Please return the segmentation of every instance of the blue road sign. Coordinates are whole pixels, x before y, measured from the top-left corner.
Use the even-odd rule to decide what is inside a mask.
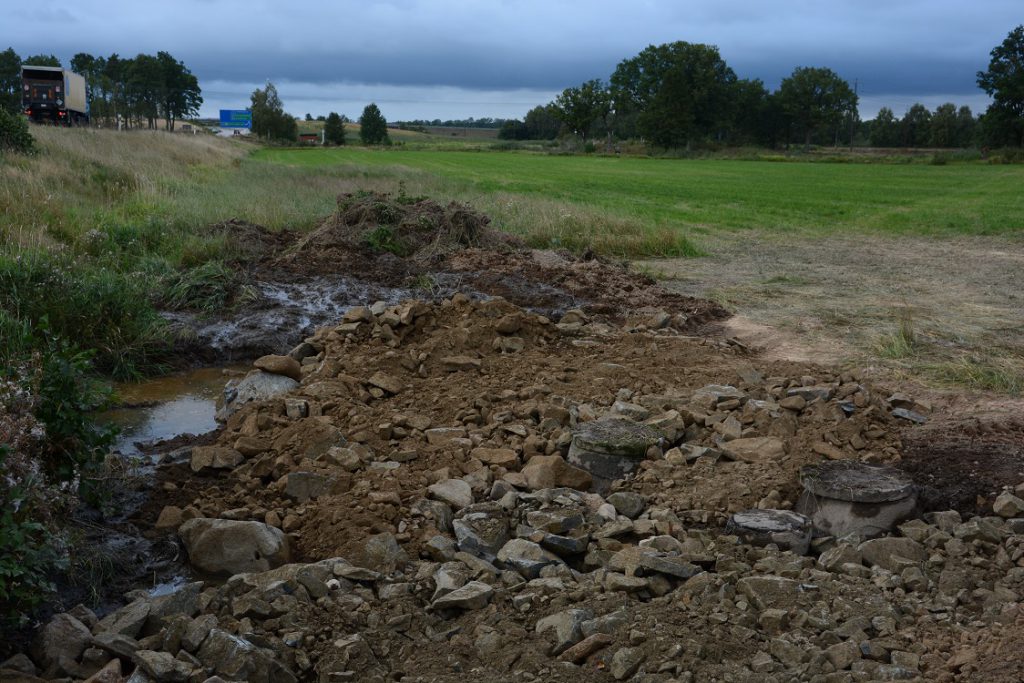
[[[250,110],[220,110],[220,127],[225,128],[242,128],[251,129],[252,125],[252,115]]]

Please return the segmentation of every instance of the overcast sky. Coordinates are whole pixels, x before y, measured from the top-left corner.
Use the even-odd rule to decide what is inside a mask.
[[[392,0],[388,1],[182,0],[143,3],[136,0],[34,0],[27,2],[4,1],[0,49],[10,45],[21,55],[52,52],[66,62],[75,52],[124,56],[168,50],[199,77],[205,101],[202,114],[215,117],[219,108],[246,108],[251,91],[269,79],[275,82],[287,109],[296,115],[338,112],[356,118],[368,101],[377,101],[388,120],[481,117],[522,117],[532,106],[550,101],[561,89],[595,77],[607,79],[617,63],[650,45],[679,40],[714,44],[741,78],[760,78],[772,89],[796,66],[828,66],[859,87],[862,117],[872,118],[880,106],[890,106],[899,116],[916,100],[933,107],[948,100],[982,111],[988,100],[975,84],[975,73],[987,66],[990,50],[1024,19],[1023,0],[614,0]]]

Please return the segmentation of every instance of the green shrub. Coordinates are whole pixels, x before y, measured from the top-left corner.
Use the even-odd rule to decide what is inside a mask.
[[[41,333],[0,311],[0,331],[4,336],[3,351],[6,355],[0,361],[0,430],[6,443],[0,445],[0,500],[5,501],[0,513],[0,622],[16,627],[23,624],[34,607],[53,592],[52,575],[68,567],[64,525],[79,498],[97,506],[107,498],[100,472],[116,432],[110,428],[100,428],[92,421],[93,412],[110,404],[110,388],[96,380],[89,359],[91,354],[75,350],[72,346],[48,333],[43,319]]]
[[[149,300],[151,284],[144,275],[125,274],[91,264],[74,262],[68,258],[30,252],[14,257],[0,255],[0,307],[11,319],[29,324],[34,332],[34,342],[40,342],[43,325],[55,339],[73,340],[76,349],[95,349],[93,361],[98,369],[119,378],[133,378],[146,371],[158,369],[169,348],[164,336],[164,324]]]
[[[10,112],[0,107],[0,152],[12,152],[26,154],[32,154],[35,150],[34,139],[29,131],[27,121],[23,116]]]
[[[395,234],[392,228],[385,225],[381,225],[366,232],[363,237],[364,242],[375,252],[387,252],[399,256],[405,256],[409,255],[409,249]]]

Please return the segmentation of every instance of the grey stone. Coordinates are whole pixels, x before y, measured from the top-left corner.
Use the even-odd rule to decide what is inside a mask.
[[[463,586],[433,601],[430,606],[432,610],[451,609],[458,609],[473,610],[480,609],[487,605],[494,593],[494,589],[489,585],[480,581],[471,581]]]
[[[182,661],[177,659],[169,653],[146,650],[137,650],[133,656],[133,661],[149,676],[159,683],[186,683],[192,671],[192,667]]]
[[[424,544],[424,548],[433,561],[446,562],[452,560],[458,550],[456,542],[447,536],[435,535]]]
[[[433,498],[449,505],[456,511],[473,504],[473,495],[471,486],[466,482],[460,479],[447,479],[428,486],[428,494]]]
[[[900,566],[899,559],[916,563],[920,563],[927,559],[928,555],[927,549],[921,544],[908,538],[900,537],[887,537],[865,541],[857,549],[867,564],[871,566],[878,566],[889,571],[899,571],[903,568]]]
[[[611,659],[610,672],[615,680],[620,681],[625,680],[635,674],[644,660],[644,654],[640,648],[628,647],[618,649]]]
[[[240,381],[230,381],[225,385],[223,406],[217,413],[217,420],[224,421],[246,403],[256,401],[264,401],[279,397],[296,389],[300,386],[298,381],[284,375],[268,373],[258,369],[250,372]]]
[[[34,659],[44,670],[58,664],[59,660],[66,658],[71,661],[76,661],[92,640],[90,630],[76,618],[66,613],[54,616],[40,631],[33,642],[31,651]]]
[[[365,566],[372,570],[383,573],[390,573],[405,566],[408,561],[408,557],[393,535],[389,533],[382,533],[370,537],[364,545],[364,554]]]
[[[892,468],[869,465],[852,460],[836,460],[802,468],[801,481],[805,489],[796,506],[797,511],[811,518],[814,526],[824,534],[840,537],[855,533],[865,537],[876,536],[889,531],[897,524],[912,516],[917,508],[917,489],[907,475]]]
[[[727,532],[737,535],[743,542],[756,546],[775,544],[782,550],[790,550],[797,554],[804,555],[809,549],[812,532],[812,524],[810,519],[804,515],[786,510],[762,509],[754,509],[736,513],[730,517],[727,527]]]
[[[543,567],[554,564],[562,564],[562,560],[556,555],[544,549],[536,543],[523,539],[516,538],[509,541],[497,552],[497,560],[505,566],[516,571],[528,580],[538,578]]]
[[[197,657],[207,669],[230,680],[245,681],[249,683],[296,683],[296,677],[278,661],[246,639],[231,634],[220,629],[212,629],[197,653]]]
[[[306,471],[290,472],[286,477],[285,494],[300,503],[317,498],[330,490],[334,480],[324,475]]]
[[[877,466],[849,460],[823,462],[819,464],[806,466],[801,469],[800,480],[805,490],[822,497],[860,503],[880,503],[900,501],[915,494],[915,486],[911,478],[904,473],[891,467]]]
[[[197,446],[192,449],[190,459],[190,466],[193,472],[198,472],[206,468],[217,469],[232,469],[246,460],[243,455],[235,449],[218,446]]]
[[[1020,517],[1024,512],[1024,500],[1007,491],[1003,491],[996,499],[993,504],[993,511],[1002,518],[1011,518]]]
[[[91,644],[123,659],[129,660],[135,651],[139,649],[139,645],[138,641],[130,637],[114,633],[99,633],[90,640]]]
[[[607,498],[607,502],[613,505],[618,513],[632,519],[636,519],[642,513],[646,506],[643,496],[632,492],[619,491],[611,494]]]
[[[564,534],[580,527],[586,522],[581,510],[568,508],[548,510],[534,510],[527,513],[526,519],[529,526],[552,534]]]
[[[450,593],[465,585],[470,580],[470,574],[465,565],[460,562],[445,562],[434,572],[433,577],[435,588],[432,600],[436,600],[441,597]]]
[[[309,404],[307,400],[298,398],[285,397],[285,408],[286,416],[291,419],[301,419],[309,416]]]
[[[800,585],[798,581],[776,576],[748,576],[740,579],[736,585],[737,592],[746,596],[757,609],[762,610],[771,608],[788,609],[798,606],[800,594]]]
[[[540,541],[540,545],[544,548],[562,557],[581,554],[587,551],[590,538],[589,534],[575,535],[566,536],[544,533],[543,537]]]
[[[453,521],[453,528],[460,550],[477,556],[490,562],[494,561],[499,551],[509,540],[508,522],[500,510],[489,510],[487,511],[476,511],[461,515]]]
[[[287,538],[281,530],[259,522],[198,518],[185,522],[179,529],[179,534],[187,549],[190,561],[197,569],[214,574],[233,574],[265,571],[286,563],[290,556]]]
[[[772,462],[781,459],[785,454],[785,446],[782,440],[776,437],[756,437],[738,438],[721,444],[720,449],[725,456],[732,459],[750,463]]]
[[[647,580],[641,577],[633,576],[629,576],[616,572],[607,572],[604,583],[606,590],[613,592],[617,591],[628,592],[638,592],[647,589],[649,585]]]
[[[907,420],[919,424],[927,422],[928,418],[920,413],[904,408],[896,408],[892,410],[892,415],[895,417]]]
[[[537,621],[535,628],[536,633],[542,634],[548,631],[554,631],[555,640],[549,652],[550,656],[556,656],[583,639],[582,624],[594,617],[591,611],[582,609],[569,609],[547,616]]]
[[[37,673],[37,669],[29,657],[23,653],[18,653],[0,663],[0,670],[14,671],[34,677]]]
[[[150,603],[144,599],[138,599],[104,617],[93,630],[97,633],[108,633],[124,635],[134,639],[138,636],[150,613]]]
[[[1001,543],[1003,538],[1002,532],[995,526],[991,523],[981,518],[974,518],[969,521],[956,526],[953,532],[954,537],[967,542],[980,541],[995,544]]]

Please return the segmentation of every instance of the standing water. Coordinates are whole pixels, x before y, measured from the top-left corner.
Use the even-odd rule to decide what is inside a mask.
[[[116,393],[125,406],[104,413],[103,420],[119,427],[121,431],[114,446],[114,450],[124,455],[142,455],[139,445],[170,439],[186,434],[199,435],[216,429],[218,425],[214,418],[218,400],[230,375],[222,368],[203,368],[187,372],[156,378],[137,383],[124,383],[116,386]]]

